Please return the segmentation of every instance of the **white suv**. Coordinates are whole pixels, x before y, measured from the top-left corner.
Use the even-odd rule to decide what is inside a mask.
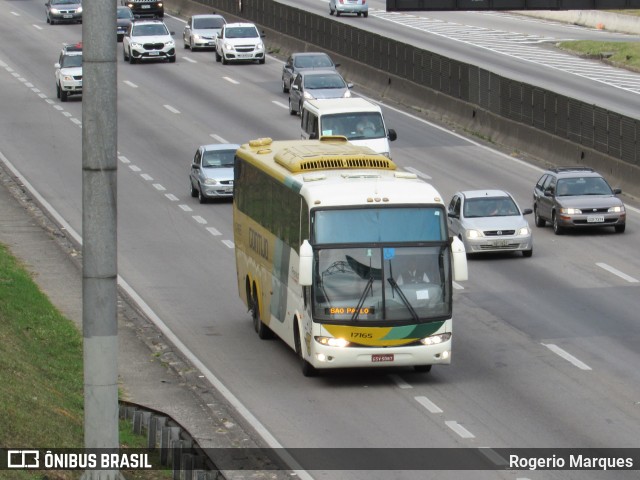
[[[171,37],[175,32],[170,32],[162,20],[136,20],[130,24],[123,38],[123,56],[125,61],[129,61],[132,64],[139,60],[160,59],[164,59],[174,63],[176,59],[175,40]]]
[[[77,95],[82,94],[82,48],[81,44],[70,44],[64,46],[60,54],[58,62],[54,64],[55,70],[55,77],[57,98],[64,102],[68,101],[68,95]]]

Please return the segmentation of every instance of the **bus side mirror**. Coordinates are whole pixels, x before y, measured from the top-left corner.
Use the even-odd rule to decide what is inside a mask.
[[[466,252],[463,242],[457,237],[452,237],[451,247],[452,251],[453,269],[453,281],[464,281],[468,280],[468,270]]]
[[[304,287],[305,286],[311,286],[312,282],[313,254],[313,248],[305,238],[300,248],[299,263],[299,284]]]

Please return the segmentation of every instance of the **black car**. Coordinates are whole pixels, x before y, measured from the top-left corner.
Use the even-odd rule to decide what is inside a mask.
[[[164,6],[163,1],[157,0],[122,0],[121,4],[130,8],[135,17],[155,17],[160,18],[164,17]]]
[[[545,171],[534,187],[533,202],[536,227],[544,227],[548,221],[552,224],[555,234],[562,234],[567,228],[612,226],[619,233],[624,233],[626,224],[626,213],[624,204],[616,195],[622,193],[619,188],[613,189],[601,175],[589,167],[559,167]]]
[[[117,41],[121,42],[129,26],[134,19],[135,18],[132,11],[129,7],[125,6],[117,6]]]

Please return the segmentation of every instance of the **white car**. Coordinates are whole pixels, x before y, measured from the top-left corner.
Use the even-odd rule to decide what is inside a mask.
[[[336,14],[338,16],[343,13],[357,14],[357,16],[361,16],[368,17],[368,5],[367,0],[329,0],[329,11],[330,15]]]
[[[57,97],[63,102],[67,101],[69,95],[82,95],[82,48],[81,44],[70,44],[64,46],[60,54],[58,62],[54,64],[55,70],[55,80]]]
[[[216,14],[198,14],[190,17],[183,31],[183,38],[184,48],[193,50],[204,48],[215,48],[215,39],[220,32],[226,21],[223,16]]]
[[[260,33],[255,25],[251,23],[231,23],[225,25],[216,39],[216,61],[226,64],[231,61],[257,61],[261,64],[264,64],[266,60],[266,51],[265,46],[262,40],[264,33]]]
[[[176,60],[175,42],[172,36],[175,32],[170,32],[162,20],[135,20],[130,25],[123,38],[123,56],[125,61],[128,61],[132,64],[138,61],[158,59],[166,60],[172,63]]]
[[[490,252],[510,252],[517,251],[522,252],[524,257],[531,257],[533,252],[533,245],[532,232],[527,221],[523,216],[532,213],[532,209],[521,210],[511,195],[503,190],[474,190],[457,192],[450,201],[448,209],[448,220],[450,233],[458,237],[463,241],[467,254]]]

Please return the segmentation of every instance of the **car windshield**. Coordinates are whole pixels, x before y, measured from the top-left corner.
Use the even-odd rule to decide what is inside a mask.
[[[319,55],[315,56],[307,55],[295,57],[294,64],[295,67],[300,69],[307,68],[332,68],[333,64],[329,57],[325,55]]]
[[[557,196],[571,196],[594,195],[612,195],[613,193],[607,182],[601,177],[578,177],[574,178],[567,178],[558,180],[556,192],[557,192]]]
[[[202,163],[203,167],[217,168],[224,167],[229,168],[234,166],[235,150],[215,150],[211,151],[205,151],[203,156]]]
[[[67,55],[62,58],[61,68],[66,68],[81,67],[82,65],[82,55]]]
[[[135,25],[132,32],[132,36],[152,36],[167,35],[169,34],[165,25],[163,24],[145,24],[143,25]]]
[[[131,19],[133,18],[133,14],[131,10],[127,7],[125,8],[118,8],[117,11],[117,18],[120,19]]]
[[[346,88],[346,84],[340,75],[334,74],[315,74],[311,75],[306,75],[304,79],[304,85],[306,89],[327,89]]]
[[[515,216],[520,214],[519,210],[514,201],[509,197],[483,197],[479,198],[468,198],[464,203],[463,213],[466,218],[494,217],[503,216]]]
[[[253,27],[234,27],[226,29],[226,38],[255,38],[259,36],[257,30]]]
[[[80,0],[51,0],[51,5],[76,5],[81,3]]]
[[[193,29],[221,29],[225,23],[222,18],[211,17],[213,18],[198,18],[194,19],[193,24]]]

